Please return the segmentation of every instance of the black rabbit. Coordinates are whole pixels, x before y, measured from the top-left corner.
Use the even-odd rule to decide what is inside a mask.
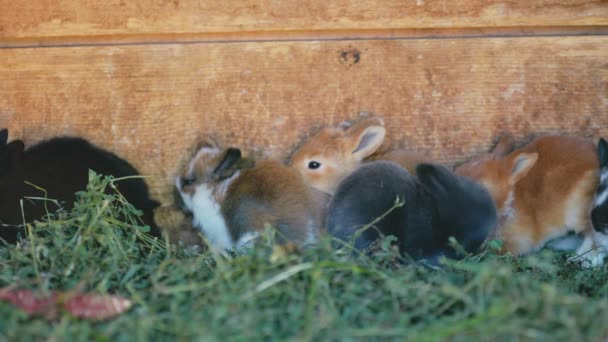
[[[89,169],[101,174],[121,177],[138,175],[137,170],[127,162],[114,154],[96,147],[83,139],[72,137],[58,137],[40,143],[25,150],[24,143],[18,139],[8,143],[8,130],[4,129],[0,131],[0,237],[10,243],[16,242],[19,234],[23,235],[21,201],[24,196],[41,197],[41,191],[25,183],[27,181],[46,190],[48,198],[59,200],[66,209],[70,209],[75,199],[75,193],[86,188]],[[143,211],[142,221],[151,227],[150,235],[161,236],[153,220],[153,210],[160,204],[151,199],[145,182],[140,178],[117,181],[117,188],[131,204]],[[46,214],[44,202],[35,200],[23,200],[26,223],[41,218]]]
[[[495,207],[489,193],[480,185],[456,175],[443,166],[431,164],[421,164],[416,167],[417,178],[398,165],[390,162],[379,161],[365,164],[351,174],[340,183],[329,207],[326,224],[326,228],[333,236],[348,242],[357,231],[383,215],[394,206],[397,198],[403,205],[395,208],[355,239],[355,247],[360,250],[365,250],[378,238],[379,234],[396,236],[399,250],[415,260],[425,259],[431,263],[437,263],[439,256],[458,258],[457,252],[449,245],[449,236],[454,237],[467,252],[475,252],[487,238],[497,224],[497,216]]]

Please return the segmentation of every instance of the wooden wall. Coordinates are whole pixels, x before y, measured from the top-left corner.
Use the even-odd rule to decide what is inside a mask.
[[[9,127],[11,138],[23,138],[28,145],[58,134],[82,135],[130,160],[143,174],[149,174],[154,196],[168,203],[174,176],[199,138],[210,133],[233,145],[263,148],[271,156],[283,159],[310,129],[356,117],[358,112],[372,112],[385,117],[390,144],[427,152],[438,161],[454,162],[487,148],[496,134],[510,129],[519,138],[535,132],[565,132],[591,137],[608,136],[608,1],[556,0],[530,1],[469,0],[351,1],[290,1],[124,0],[93,1],[43,0],[22,1],[0,0],[0,127]]]

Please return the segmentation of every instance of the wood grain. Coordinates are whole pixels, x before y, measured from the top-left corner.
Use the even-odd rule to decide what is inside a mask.
[[[139,170],[149,175],[154,195],[167,203],[172,190],[173,178],[200,137],[211,134],[235,146],[263,148],[272,157],[283,158],[311,130],[324,124],[336,124],[361,112],[373,112],[385,118],[390,144],[401,144],[429,154],[438,161],[453,162],[487,148],[495,136],[505,130],[512,130],[518,139],[535,132],[567,132],[595,138],[608,135],[608,37],[507,38],[330,42],[289,42],[85,47],[0,50],[0,126],[9,127],[11,139],[22,138],[29,144],[60,134],[82,135],[132,161]]]
[[[265,0],[259,1],[143,0],[76,1],[68,0],[47,0],[25,1],[0,0],[0,46],[49,45],[122,42],[220,41],[241,39],[260,40],[304,39],[363,37],[397,37],[439,35],[444,28],[452,35],[473,35],[479,29],[487,35],[495,31],[523,34],[535,28],[552,27],[551,31],[573,29],[577,32],[592,33],[608,25],[608,0],[548,0],[538,1],[474,0],[452,1],[445,0],[379,1],[359,1],[351,0],[329,1]]]

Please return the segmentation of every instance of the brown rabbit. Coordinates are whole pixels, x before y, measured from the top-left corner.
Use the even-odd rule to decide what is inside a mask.
[[[598,184],[599,165],[594,144],[581,138],[562,136],[544,136],[536,139],[525,146],[510,152],[513,147],[512,137],[504,137],[492,152],[474,159],[456,168],[455,172],[473,179],[484,185],[492,195],[499,213],[499,226],[495,235],[503,240],[505,251],[520,255],[538,250],[549,242],[566,236],[569,232],[582,233],[584,240],[583,244],[571,245],[568,238],[553,246],[557,248],[576,250],[579,255],[588,252],[592,246],[592,231],[589,213],[593,204],[594,194]]]
[[[384,127],[384,121],[378,117],[369,117],[361,120],[349,128],[335,127],[326,127],[303,144],[293,155],[289,164],[298,170],[313,188],[331,195],[334,193],[340,181],[360,166],[363,162],[379,160],[391,161],[399,164],[415,175],[415,166],[424,162],[425,158],[416,153],[399,149],[380,152],[378,150],[384,141],[386,131]]]
[[[271,159],[254,164],[249,160],[241,157],[241,150],[234,148],[222,149],[213,145],[207,145],[200,149],[190,163],[187,172],[181,177],[177,177],[176,184],[185,206],[193,215],[193,226],[201,230],[214,248],[219,251],[234,248],[238,249],[248,246],[267,225],[277,229],[279,241],[287,243],[294,243],[301,246],[316,241],[319,224],[316,211],[309,188],[297,171]]]

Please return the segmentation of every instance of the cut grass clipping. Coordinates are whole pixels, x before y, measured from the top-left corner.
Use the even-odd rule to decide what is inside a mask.
[[[605,340],[608,336],[607,271],[605,267],[587,270],[567,261],[566,255],[545,251],[533,256],[518,259],[494,254],[490,247],[479,256],[470,256],[461,261],[449,261],[440,269],[397,263],[390,237],[381,241],[374,256],[354,255],[347,249],[337,250],[326,237],[317,247],[286,255],[277,254],[269,234],[256,248],[231,256],[192,253],[149,238],[138,218],[139,213],[114,190],[112,178],[91,174],[88,189],[80,194],[72,212],[58,211],[42,221],[29,226],[29,237],[18,246],[0,246],[0,287],[13,286],[44,292],[77,290],[101,295],[114,294],[127,298],[134,304],[130,310],[111,320],[100,322],[82,320],[61,312],[54,320],[28,315],[6,303],[0,303],[0,340],[89,340],[114,341],[196,339],[211,340],[331,340],[374,339],[426,341],[512,340],[517,339],[560,340]]]

